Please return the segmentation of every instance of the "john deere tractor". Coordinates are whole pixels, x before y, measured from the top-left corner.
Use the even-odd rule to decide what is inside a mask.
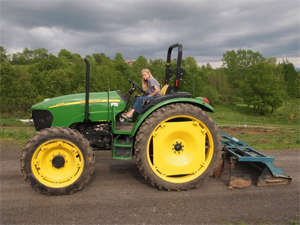
[[[71,194],[83,188],[89,180],[94,170],[95,157],[93,150],[111,150],[113,159],[128,160],[135,156],[138,169],[147,181],[152,185],[160,189],[171,191],[189,190],[198,186],[205,181],[213,172],[221,156],[222,145],[221,134],[213,119],[206,113],[214,111],[205,98],[200,97],[192,98],[190,93],[178,91],[185,72],[181,67],[182,53],[182,44],[174,44],[169,47],[162,91],[162,96],[145,103],[142,112],[131,121],[124,121],[120,115],[128,109],[131,96],[136,90],[143,91],[138,85],[129,80],[131,87],[128,93],[123,94],[120,90],[97,93],[89,93],[90,64],[86,58],[86,93],[68,95],[48,99],[32,107],[32,116],[37,133],[28,141],[22,152],[21,161],[21,170],[26,181],[35,189],[43,194],[52,195]],[[178,48],[177,65],[174,79],[170,65],[173,48]],[[174,81],[173,85],[168,84],[170,80]]]
[[[217,126],[207,112],[213,112],[213,108],[200,97],[192,98],[190,93],[178,91],[185,72],[181,67],[182,53],[182,44],[173,44],[168,50],[164,84],[162,95],[146,103],[141,113],[137,115],[133,121],[124,121],[120,115],[128,108],[132,93],[137,90],[143,91],[139,86],[130,80],[131,86],[129,92],[123,94],[120,90],[97,93],[89,93],[90,64],[86,58],[86,93],[68,95],[48,99],[32,107],[32,116],[37,133],[29,140],[22,152],[21,163],[21,169],[25,179],[33,188],[44,194],[51,195],[71,194],[78,190],[82,189],[89,180],[94,170],[94,150],[111,150],[113,159],[130,160],[135,154],[137,166],[141,173],[149,183],[161,189],[172,190],[187,190],[197,187],[209,177],[212,173],[221,149],[221,137]],[[173,48],[178,48],[177,65],[175,73],[174,85],[169,85],[173,72],[170,66],[172,52]]]

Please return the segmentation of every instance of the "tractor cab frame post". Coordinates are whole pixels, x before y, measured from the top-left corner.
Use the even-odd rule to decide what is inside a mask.
[[[177,63],[177,65],[175,73],[176,73],[175,77],[174,88],[174,92],[178,92],[181,80],[182,80],[185,72],[185,70],[181,68],[182,56],[183,49],[181,44],[176,43],[176,44],[170,46],[168,50],[166,66],[165,73],[165,78],[163,82],[164,85],[167,85],[172,76],[173,72],[170,67],[171,63],[171,55],[172,51],[174,48],[178,48]]]

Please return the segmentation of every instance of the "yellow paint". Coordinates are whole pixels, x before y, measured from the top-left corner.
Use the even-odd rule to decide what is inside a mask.
[[[162,179],[174,183],[181,183],[188,182],[200,176],[208,167],[212,159],[214,146],[213,145],[213,140],[209,129],[198,119],[184,115],[170,118],[167,120],[159,124],[156,129],[154,129],[149,139],[147,153],[148,161],[152,170]],[[176,118],[182,118],[180,122],[167,122]],[[153,149],[150,149],[150,142],[152,138],[153,144]],[[206,146],[206,137],[208,142]],[[176,150],[176,144],[179,149]]]
[[[84,165],[84,159],[82,154],[80,150],[71,142],[64,140],[58,139],[54,139],[44,143],[36,149],[31,161],[31,165],[32,171],[36,179],[41,183],[48,187],[55,188],[60,188],[68,186],[75,182],[81,175],[83,171]],[[64,157],[64,166],[60,168],[55,168],[52,164],[52,160],[57,156]]]
[[[66,106],[72,105],[85,104],[86,101],[85,100],[81,100],[79,101],[64,103],[59,103],[55,105],[51,106],[49,106],[49,108],[53,108],[57,107]],[[90,98],[89,103],[107,103],[108,101],[107,99],[91,99]],[[120,99],[109,99],[109,103],[110,102],[121,102]]]
[[[169,86],[170,85],[165,85],[161,90],[161,95],[165,95],[167,90]]]

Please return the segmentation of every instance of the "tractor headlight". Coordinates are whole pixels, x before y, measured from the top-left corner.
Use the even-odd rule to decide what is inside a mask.
[[[46,110],[32,110],[32,117],[34,122],[35,128],[38,132],[39,131],[45,128],[50,128],[53,120],[53,116],[52,116],[51,112],[50,112]]]

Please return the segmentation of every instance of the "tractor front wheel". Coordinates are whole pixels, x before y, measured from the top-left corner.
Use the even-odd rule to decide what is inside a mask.
[[[214,121],[207,113],[200,108],[190,104],[178,103],[164,106],[153,112],[144,122],[141,126],[136,136],[135,146],[137,165],[141,173],[149,183],[161,189],[165,189],[169,191],[176,190],[176,191],[187,190],[198,186],[205,181],[212,174],[221,152],[221,138],[219,130]]]
[[[44,194],[51,195],[55,195],[72,194],[76,191],[82,189],[89,180],[94,170],[94,160],[95,162],[93,151],[88,142],[78,131],[65,128],[53,127],[55,128],[47,128],[36,134],[28,141],[22,152],[21,163],[21,170],[26,181],[35,189]]]

